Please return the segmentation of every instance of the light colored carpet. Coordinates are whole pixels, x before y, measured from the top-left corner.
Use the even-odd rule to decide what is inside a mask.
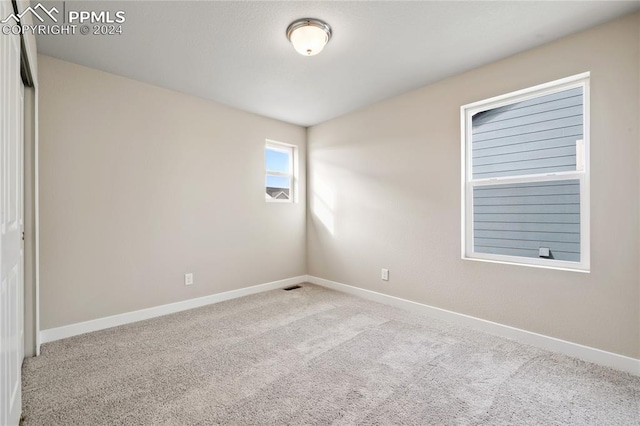
[[[456,424],[540,425],[547,424],[640,425],[640,378],[563,356],[304,283],[303,288],[289,292],[276,290],[181,313],[45,344],[40,357],[26,359],[23,370],[24,425],[198,425],[221,424],[374,424],[437,425]]]

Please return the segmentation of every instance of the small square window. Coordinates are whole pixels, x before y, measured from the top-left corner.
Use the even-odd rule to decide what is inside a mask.
[[[265,181],[265,199],[269,202],[294,202],[294,147],[289,145],[268,141],[265,147],[265,168],[266,172]]]

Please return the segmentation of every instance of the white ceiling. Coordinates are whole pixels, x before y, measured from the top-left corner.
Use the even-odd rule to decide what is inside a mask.
[[[110,1],[67,2],[66,10],[125,10],[126,18],[121,36],[38,36],[37,43],[41,53],[204,98],[258,114],[305,126],[312,125],[360,108],[367,105],[539,45],[639,9],[640,1],[559,1],[373,2],[244,2],[199,2],[177,1],[114,2]],[[304,17],[323,19],[333,27],[333,38],[322,53],[313,57],[304,57],[296,53],[284,35],[289,22]]]

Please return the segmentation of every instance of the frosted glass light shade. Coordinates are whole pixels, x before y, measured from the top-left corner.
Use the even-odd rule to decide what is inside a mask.
[[[290,25],[287,31],[287,36],[291,42],[295,50],[303,56],[312,56],[321,52],[331,37],[331,28],[324,22],[312,19],[304,19],[295,22]]]

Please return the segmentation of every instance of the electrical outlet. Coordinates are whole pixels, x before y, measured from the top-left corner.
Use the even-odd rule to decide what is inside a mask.
[[[186,286],[194,284],[193,273],[186,273],[184,277],[184,282]]]
[[[381,279],[385,281],[389,281],[389,269],[382,269],[381,272]]]

